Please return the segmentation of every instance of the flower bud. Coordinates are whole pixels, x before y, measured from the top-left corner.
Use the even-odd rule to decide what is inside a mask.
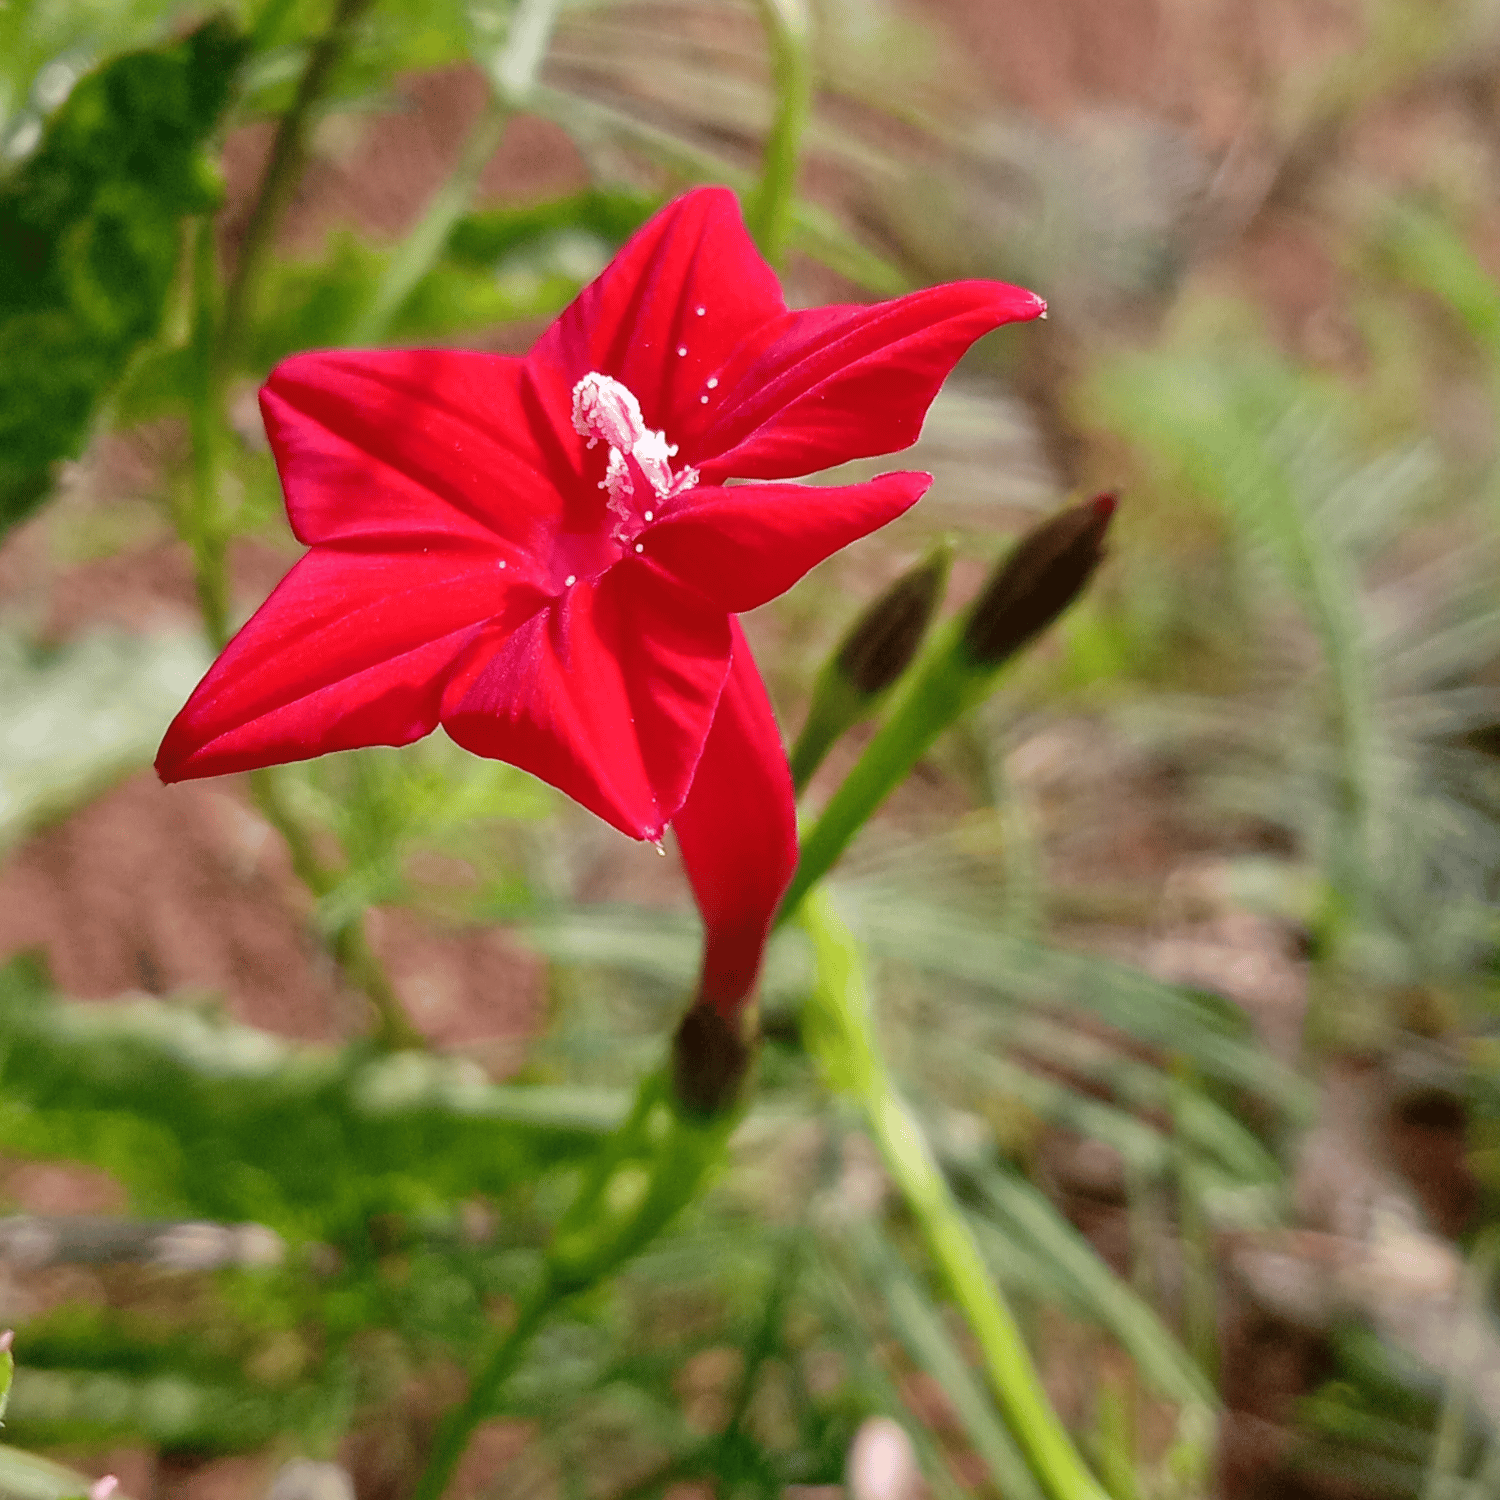
[[[1081,592],[1104,555],[1103,541],[1117,505],[1117,495],[1106,492],[1089,501],[1061,511],[1026,533],[1002,564],[997,567],[967,613],[962,630],[962,645],[975,665],[992,668],[1007,660],[1051,624]]]
[[[952,559],[952,544],[941,542],[866,607],[847,632],[818,676],[806,723],[790,757],[795,787],[800,791],[834,742],[850,727],[873,714],[916,655],[943,592]]]
[[[866,608],[843,638],[833,658],[837,668],[861,696],[872,699],[894,685],[915,656],[946,583],[952,556],[952,545],[944,541],[929,552],[919,563],[902,575]]]

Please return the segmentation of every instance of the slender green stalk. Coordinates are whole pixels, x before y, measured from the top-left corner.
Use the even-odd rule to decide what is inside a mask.
[[[1109,492],[1057,512],[1026,532],[993,572],[966,612],[939,631],[907,676],[892,711],[803,843],[799,865],[777,915],[778,924],[792,914],[808,891],[827,872],[857,832],[943,731],[992,692],[1002,668],[1048,628],[1084,590],[1103,556],[1104,540],[1117,506],[1117,495]]]
[[[178,512],[178,527],[192,549],[195,583],[206,635],[217,651],[226,646],[230,633],[229,576],[226,553],[230,529],[223,505],[220,484],[224,446],[225,325],[220,320],[218,267],[213,222],[205,216],[195,227],[192,246],[190,343],[196,376],[189,416],[191,455],[188,504]],[[329,947],[343,974],[368,998],[376,1014],[375,1041],[390,1049],[420,1048],[426,1044],[408,1018],[381,963],[369,945],[362,912],[330,935]],[[260,812],[286,840],[297,876],[316,897],[327,893],[334,879],[318,860],[310,838],[283,799],[273,774],[262,771],[251,774],[251,790]]]
[[[776,101],[775,116],[763,151],[761,179],[746,207],[748,226],[766,259],[776,265],[783,257],[792,226],[797,172],[802,140],[811,113],[813,89],[813,60],[811,46],[811,21],[806,0],[760,0],[761,18],[768,42]]]
[[[214,377],[214,354],[218,330],[218,274],[213,220],[206,215],[198,220],[193,236],[190,345],[195,369],[194,395],[189,414],[191,445],[191,496],[186,516],[178,518],[193,552],[195,583],[205,631],[216,652],[227,644],[229,615],[226,554],[227,540],[219,488],[223,417],[218,384]]]
[[[501,1389],[520,1363],[538,1329],[555,1309],[559,1298],[549,1282],[522,1306],[515,1321],[472,1382],[467,1400],[447,1412],[440,1425],[429,1460],[411,1494],[411,1500],[441,1500],[475,1428],[492,1415]]]
[[[512,111],[508,104],[492,93],[466,143],[454,171],[435,193],[422,218],[395,250],[374,295],[351,333],[350,342],[356,345],[376,344],[386,336],[393,319],[417,285],[441,255],[453,227],[468,206],[483,170],[499,145]]]
[[[440,1500],[476,1426],[494,1415],[502,1386],[520,1362],[534,1334],[564,1303],[599,1286],[659,1234],[696,1195],[720,1163],[739,1113],[729,1109],[711,1117],[692,1114],[677,1103],[666,1069],[643,1078],[630,1115],[596,1151],[577,1195],[555,1231],[540,1286],[524,1304],[516,1322],[475,1377],[468,1399],[444,1419],[430,1459],[413,1492],[413,1500]]]
[[[314,110],[335,67],[351,44],[355,27],[374,0],[338,0],[328,28],[312,47],[291,105],[279,122],[267,167],[241,243],[235,271],[228,287],[216,353],[216,370],[221,376],[234,365],[254,310],[254,296],[277,230],[302,176],[308,156],[307,140]]]
[[[888,719],[876,733],[803,842],[798,867],[778,914],[778,924],[793,914],[812,887],[826,874],[865,822],[901,782],[942,731],[989,689],[992,673],[975,674],[961,661],[958,624],[950,622],[934,639],[929,650],[919,660]]]
[[[1174,1132],[1172,1153],[1183,1264],[1183,1302],[1186,1345],[1208,1381],[1218,1383],[1218,1298],[1211,1230],[1204,1213],[1183,1117],[1192,1085],[1183,1063],[1178,1064],[1171,1097]]]
[[[378,1046],[391,1050],[418,1050],[427,1047],[426,1039],[413,1026],[381,962],[369,945],[365,916],[362,910],[341,924],[326,939],[333,957],[346,978],[366,996],[375,1012],[376,1026],[373,1037]],[[308,833],[284,798],[274,772],[260,769],[249,774],[251,790],[260,813],[284,839],[291,857],[294,873],[316,899],[325,896],[333,887],[337,878],[318,858]]]
[[[831,1087],[857,1101],[885,1162],[975,1338],[990,1383],[1005,1419],[1052,1500],[1106,1500],[1105,1492],[1084,1465],[1047,1396],[1010,1309],[991,1280],[979,1248],[916,1119],[890,1079],[874,1035],[868,989],[858,946],[825,894],[815,891],[801,903],[799,919],[813,942],[817,971],[815,990],[804,1019],[809,1048],[818,1059]]]
[[[417,285],[440,257],[456,222],[467,209],[484,170],[500,144],[510,119],[529,99],[553,29],[559,0],[518,0],[504,47],[489,70],[491,89],[482,112],[465,143],[455,169],[435,193],[421,219],[394,252],[374,296],[350,335],[353,344],[374,344],[387,335],[390,324]]]

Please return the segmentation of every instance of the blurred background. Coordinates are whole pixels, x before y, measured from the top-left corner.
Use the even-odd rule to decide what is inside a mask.
[[[836,871],[835,896],[873,957],[881,1033],[1065,1421],[1115,1498],[1500,1496],[1500,1327],[1494,1319],[1500,1143],[1496,880],[1500,867],[1500,7],[1491,0],[863,0],[538,4],[533,0],[251,0],[222,12],[125,0],[7,0],[0,25],[0,955],[0,1320],[19,1334],[0,1492],[69,1493],[26,1449],[162,1500],[406,1496],[477,1347],[527,1284],[575,1169],[658,1056],[696,972],[697,927],[681,872],[511,768],[468,758],[444,739],[164,790],[148,768],[161,732],[212,657],[211,637],[244,619],[296,558],[253,394],[285,353],[336,344],[441,343],[520,353],[650,211],[693,181],[754,187],[787,55],[805,28],[814,92],[782,270],[792,305],[873,299],[946,279],[999,276],[1046,296],[1048,320],[987,338],[948,381],[906,466],[937,476],[923,504],[745,621],[790,740],[818,669],[862,604],[945,535],[958,544],[947,609],[967,601],[1012,538],[1072,496],[1120,490],[1110,555],[1087,596],[924,761]],[[859,1127],[821,1089],[796,1033],[808,955],[788,934],[769,959],[759,1089],[715,1190],[620,1279],[548,1327],[459,1470],[454,1497],[1039,1496],[976,1371],[973,1350]],[[858,730],[812,782],[814,808],[855,761]]]

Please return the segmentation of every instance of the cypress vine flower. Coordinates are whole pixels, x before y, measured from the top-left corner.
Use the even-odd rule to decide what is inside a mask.
[[[942,379],[976,337],[1045,308],[1034,294],[995,282],[964,282],[881,303],[787,311],[776,278],[747,237],[732,193],[709,187],[685,194],[649,221],[521,359],[455,350],[328,351],[295,355],[273,370],[260,399],[294,534],[310,549],[221,655],[168,730],[155,764],[165,782],[237,771],[363,745],[411,743],[441,725],[461,747],[526,768],[633,838],[657,840],[673,825],[708,932],[698,1000],[732,1019],[753,988],[769,923],[797,860],[791,778],[770,703],[735,616],[780,594],[822,558],[898,516],[925,492],[931,476],[903,471],[845,487],[784,483],[829,465],[909,446]]]

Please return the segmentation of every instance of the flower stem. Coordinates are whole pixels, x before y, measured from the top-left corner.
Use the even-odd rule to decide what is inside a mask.
[[[474,1429],[493,1414],[501,1388],[518,1366],[536,1332],[556,1308],[559,1299],[549,1282],[522,1306],[515,1321],[472,1382],[466,1401],[448,1411],[440,1424],[429,1459],[411,1494],[411,1500],[440,1500],[467,1448]]]
[[[466,209],[484,169],[498,147],[513,110],[498,95],[490,93],[452,174],[437,190],[422,217],[394,252],[372,299],[350,333],[352,345],[375,345],[388,335],[389,326],[419,282],[441,255],[456,221]]]
[[[801,904],[799,920],[813,942],[817,973],[813,997],[804,1018],[808,1043],[832,1088],[858,1102],[890,1174],[901,1193],[976,1340],[987,1375],[1005,1419],[1052,1500],[1106,1500],[1105,1492],[1085,1467],[1046,1394],[1011,1311],[990,1278],[981,1253],[916,1118],[891,1081],[874,1035],[868,987],[858,946],[823,892],[812,893]]]
[[[196,376],[190,409],[191,473],[188,505],[177,514],[178,528],[192,549],[195,584],[206,634],[215,650],[222,650],[230,636],[229,581],[227,551],[229,527],[220,492],[221,464],[224,448],[224,366],[215,358],[222,345],[215,236],[211,219],[203,217],[194,229],[190,269],[192,316],[190,336]],[[375,1041],[388,1049],[420,1048],[426,1044],[409,1020],[382,965],[370,947],[362,912],[345,923],[328,939],[332,955],[349,982],[365,994],[376,1013]],[[315,897],[326,893],[334,879],[317,858],[310,837],[282,796],[273,774],[260,770],[250,775],[251,792],[261,813],[282,836],[290,851],[295,873]]]
[[[412,1500],[440,1500],[475,1428],[495,1413],[501,1388],[519,1364],[534,1334],[564,1303],[599,1286],[658,1235],[697,1194],[719,1164],[739,1113],[727,1109],[709,1119],[678,1107],[665,1071],[643,1078],[629,1117],[596,1150],[574,1201],[557,1226],[540,1285],[524,1303],[516,1321],[474,1379],[468,1399],[445,1418],[428,1462],[412,1494]]]
[[[204,215],[194,228],[191,265],[192,307],[190,340],[195,371],[194,392],[189,414],[191,449],[191,493],[186,515],[179,515],[179,525],[193,551],[195,584],[206,634],[215,650],[222,650],[230,635],[226,555],[227,538],[219,489],[219,468],[223,422],[220,386],[214,377],[215,345],[218,327],[218,277],[213,219]]]
[[[312,112],[325,89],[334,68],[349,47],[355,27],[374,0],[338,0],[328,27],[312,47],[291,105],[279,123],[263,179],[244,234],[234,272],[227,290],[216,353],[216,372],[221,376],[231,368],[241,349],[247,327],[254,313],[254,295],[280,221],[296,190],[306,164]]]
[[[792,915],[811,889],[833,865],[863,824],[907,775],[917,760],[958,716],[987,693],[995,673],[972,668],[964,659],[957,625],[950,622],[919,661],[891,714],[869,743],[851,772],[834,794],[802,844],[798,867],[777,916],[778,925]]]
[[[772,76],[776,95],[775,113],[763,153],[761,179],[746,207],[747,223],[765,258],[774,264],[781,262],[791,230],[801,143],[811,112],[813,88],[813,61],[811,47],[811,21],[806,0],[760,0],[760,10],[770,52]]]
[[[375,1013],[376,1023],[373,1040],[387,1050],[424,1050],[427,1041],[411,1022],[381,962],[369,944],[364,911],[354,914],[328,935],[327,942],[332,955],[344,976],[367,997]],[[282,837],[290,852],[294,873],[316,899],[326,895],[335,885],[335,876],[320,862],[305,828],[285,800],[273,771],[258,770],[248,773],[252,795],[261,814]]]
[[[506,42],[488,71],[491,86],[483,109],[469,135],[452,173],[435,193],[422,217],[393,253],[372,300],[352,330],[350,342],[357,345],[377,343],[387,335],[391,323],[418,284],[442,254],[456,221],[466,211],[485,169],[500,144],[509,121],[529,99],[555,23],[559,0],[519,0],[513,11]]]

